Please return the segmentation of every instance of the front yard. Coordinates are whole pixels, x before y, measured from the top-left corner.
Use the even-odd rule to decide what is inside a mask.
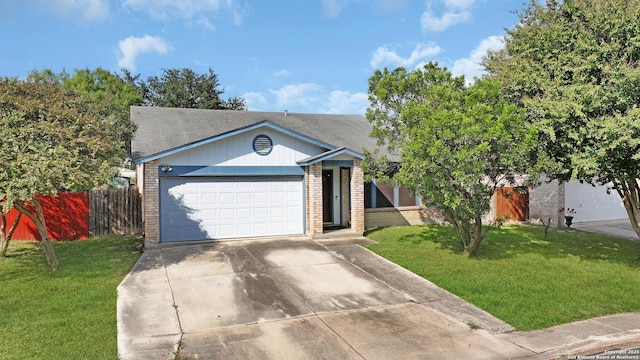
[[[637,294],[640,287],[640,243],[582,232],[550,229],[548,239],[544,241],[544,228],[524,225],[510,225],[491,229],[475,258],[467,258],[461,254],[461,249],[453,228],[434,226],[392,227],[371,231],[366,235],[380,243],[366,246],[371,250],[425,278],[507,322],[519,330],[532,330],[604,315],[640,310],[640,298]]]
[[[492,229],[475,258],[463,257],[453,229],[435,226],[395,227],[371,231],[367,236],[381,243],[366,246],[373,251],[424,277],[514,326],[519,330],[533,330],[603,315],[640,310],[640,243],[580,232],[550,230],[549,237],[545,242],[542,227],[512,225]],[[113,359],[117,357],[116,329],[116,288],[140,255],[136,247],[141,241],[136,237],[115,237],[53,244],[63,265],[56,273],[49,269],[37,243],[12,242],[8,258],[0,259],[0,359]]]
[[[58,243],[53,243],[62,267],[55,273],[48,268],[39,244],[31,242],[11,242],[7,258],[0,258],[0,359],[117,359],[116,324],[116,288],[141,254],[135,247],[141,241],[139,237],[113,237]]]

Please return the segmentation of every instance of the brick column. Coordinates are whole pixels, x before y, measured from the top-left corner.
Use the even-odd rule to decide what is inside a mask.
[[[322,180],[322,163],[315,163],[305,168],[306,180],[306,234],[312,237],[323,233],[323,203]]]
[[[154,160],[144,164],[143,191],[144,222],[145,240],[145,246],[159,243],[159,226],[159,189],[158,170],[159,160]]]
[[[565,182],[562,183],[558,183],[558,196],[557,194],[558,199],[558,203],[556,207],[559,210],[556,212],[557,216],[557,228],[566,228],[564,216],[564,211],[560,212],[559,209],[564,209],[565,207]]]
[[[557,180],[550,181],[545,176],[541,176],[541,182],[539,185],[529,189],[529,208],[530,222],[540,224],[541,220],[546,223],[550,218],[554,227],[561,228],[567,227],[564,223],[564,213],[558,210],[565,208],[565,185]]]
[[[351,172],[350,191],[351,189],[351,229],[356,232],[363,233],[365,228],[364,203],[364,177],[362,169],[360,167],[360,159],[354,159],[354,163]]]

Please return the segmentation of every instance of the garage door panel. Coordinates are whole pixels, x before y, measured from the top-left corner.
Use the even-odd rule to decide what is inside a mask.
[[[620,198],[615,191],[607,193],[607,189],[611,184],[600,186],[593,186],[587,183],[581,183],[577,181],[573,181],[565,184],[565,207],[571,209],[575,209],[574,222],[597,221],[604,220],[627,219],[627,214],[623,204]]]
[[[173,241],[296,234],[303,234],[302,177],[279,178],[277,177],[259,178],[161,178],[161,241]]]

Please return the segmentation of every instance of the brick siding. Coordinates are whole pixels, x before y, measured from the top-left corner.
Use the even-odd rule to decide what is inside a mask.
[[[365,228],[364,201],[364,176],[363,171],[360,167],[360,159],[354,159],[354,163],[351,169],[351,177],[350,181],[351,197],[350,201],[351,205],[351,228],[354,232],[363,233]]]
[[[565,226],[563,212],[558,210],[564,208],[565,194],[564,184],[560,184],[556,179],[548,183],[548,179],[542,179],[541,184],[530,189],[529,196],[530,222],[534,224],[541,224],[541,220],[547,221],[551,219],[553,227],[561,228]]]
[[[322,180],[322,163],[321,162],[310,165],[305,168],[306,180],[306,233],[310,236],[319,235],[323,233],[323,203]]]
[[[409,207],[365,209],[365,222],[366,228],[370,228],[388,226],[419,225],[426,224],[444,224],[444,219],[440,213],[437,210],[423,206],[407,206]]]
[[[144,188],[142,196],[143,206],[143,213],[145,237],[145,246],[152,244],[156,244],[159,242],[160,234],[159,200],[158,160],[154,160],[147,163],[143,164],[144,168],[143,187]]]

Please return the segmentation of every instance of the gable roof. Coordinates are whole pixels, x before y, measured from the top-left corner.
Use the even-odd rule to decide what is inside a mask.
[[[132,106],[130,110],[131,119],[138,127],[132,142],[132,158],[137,163],[145,162],[160,154],[172,152],[189,145],[196,145],[207,140],[213,140],[246,128],[252,128],[261,124],[287,131],[292,135],[325,147],[329,150],[343,147],[359,153],[365,148],[372,150],[376,148],[376,141],[369,137],[372,126],[363,116],[353,115],[303,114],[298,113],[266,112],[172,108]]]

